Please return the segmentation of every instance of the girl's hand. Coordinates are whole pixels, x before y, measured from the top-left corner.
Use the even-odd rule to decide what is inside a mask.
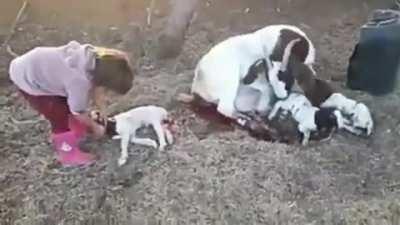
[[[98,139],[105,135],[105,126],[101,124],[98,124],[98,122],[94,121],[89,114],[90,113],[84,113],[82,114],[74,115],[76,119],[84,124],[88,127],[90,133],[97,139]]]

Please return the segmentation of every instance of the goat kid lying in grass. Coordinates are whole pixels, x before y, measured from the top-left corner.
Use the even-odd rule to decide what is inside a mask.
[[[106,133],[114,139],[121,139],[121,155],[118,161],[118,165],[121,166],[127,162],[128,154],[128,148],[129,142],[136,144],[149,146],[157,149],[157,145],[156,141],[149,138],[138,138],[136,135],[138,129],[147,126],[152,126],[157,136],[159,144],[158,149],[163,152],[168,143],[170,146],[173,142],[173,137],[172,133],[176,132],[177,128],[173,119],[172,119],[164,108],[152,105],[148,105],[134,108],[128,111],[116,115],[105,120],[100,117],[100,113],[97,111],[92,111],[91,116],[93,120],[106,127]]]
[[[298,85],[313,106],[323,108],[327,107],[331,108],[332,107],[338,109],[345,117],[349,117],[349,123],[344,124],[344,128],[353,134],[371,136],[374,124],[370,111],[365,104],[351,99],[338,92],[325,80],[317,78],[314,71],[308,66],[301,62],[293,53],[288,60],[287,70],[283,72],[288,76],[294,76]]]
[[[339,110],[332,108],[319,108],[312,106],[311,102],[303,95],[299,93],[293,92],[286,99],[277,101],[269,114],[268,119],[271,120],[276,116],[279,110],[283,110],[282,114],[287,115],[289,112],[293,118],[297,121],[298,125],[298,130],[302,135],[301,141],[303,145],[307,145],[310,138],[311,132],[324,130],[322,129],[333,130],[335,127],[340,129],[344,127],[345,120]]]
[[[337,108],[345,114],[349,116],[351,122],[349,126],[345,126],[345,129],[352,133],[360,136],[362,135],[371,136],[374,124],[371,114],[368,108],[364,103],[358,102],[349,98],[345,97],[342,93],[334,93],[320,105],[323,107],[333,107]]]

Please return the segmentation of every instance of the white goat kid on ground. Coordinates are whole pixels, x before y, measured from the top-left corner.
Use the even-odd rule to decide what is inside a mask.
[[[342,128],[345,121],[340,112],[341,111],[331,108],[321,108],[313,107],[310,101],[303,95],[299,93],[292,92],[286,100],[280,100],[276,102],[268,117],[269,120],[271,120],[277,115],[278,111],[282,109],[284,114],[288,114],[289,111],[292,117],[298,122],[298,130],[303,134],[302,141],[302,145],[307,145],[309,141],[311,132],[314,131],[318,131],[324,128],[330,129],[335,128]]]
[[[367,106],[363,103],[356,102],[356,101],[349,98],[338,92],[332,86],[328,81],[315,77],[315,72],[303,63],[293,55],[288,62],[288,71],[285,73],[289,73],[296,78],[296,82],[304,93],[305,96],[309,99],[313,106],[324,108],[324,107],[335,108],[341,111],[344,116],[350,117],[350,123],[344,125],[346,130],[357,135],[361,135],[364,134],[368,136],[371,135],[374,124],[371,114]]]
[[[372,133],[374,123],[369,109],[364,103],[358,102],[347,97],[340,93],[334,93],[326,100],[321,104],[321,107],[334,107],[338,109],[346,116],[350,116],[351,125],[344,128],[350,132],[359,135],[365,134],[369,137]]]
[[[156,141],[149,138],[138,138],[136,135],[137,129],[148,126],[152,126],[157,136],[159,144],[158,149],[162,152],[168,144],[173,144],[173,136],[170,130],[174,131],[173,124],[174,126],[174,121],[169,116],[168,112],[164,108],[152,105],[148,105],[135,108],[125,112],[118,114],[107,120],[106,125],[106,131],[108,135],[112,136],[112,139],[121,139],[121,155],[118,161],[119,167],[126,163],[128,156],[128,148],[129,142],[136,144],[157,148],[157,144]],[[95,121],[99,121],[99,114],[93,113],[92,111],[92,117]]]

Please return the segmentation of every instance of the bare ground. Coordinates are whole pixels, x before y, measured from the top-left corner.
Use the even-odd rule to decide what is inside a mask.
[[[48,125],[43,121],[31,123],[17,123],[13,120],[34,120],[38,118],[16,95],[14,89],[7,81],[7,66],[11,58],[3,51],[0,56],[1,87],[0,104],[0,224],[40,225],[49,224],[155,224],[312,224],[343,225],[364,224],[373,225],[400,224],[400,203],[399,199],[400,177],[399,146],[400,140],[398,96],[374,97],[344,89],[344,79],[348,58],[357,39],[359,28],[369,11],[375,4],[356,1],[345,3],[341,1],[225,1],[221,0],[201,9],[189,32],[183,53],[178,59],[160,62],[154,60],[154,38],[164,18],[157,16],[153,30],[148,30],[140,25],[120,26],[116,29],[73,25],[66,27],[24,22],[11,43],[16,52],[21,53],[35,46],[63,44],[70,39],[121,48],[134,53],[140,72],[132,91],[118,102],[110,105],[110,113],[116,113],[140,104],[158,104],[164,106],[177,116],[181,129],[175,144],[164,153],[148,148],[131,146],[128,164],[120,169],[116,164],[119,153],[118,141],[104,141],[100,143],[89,142],[84,146],[100,155],[100,160],[96,165],[85,169],[63,169],[54,161],[52,151],[47,139]],[[210,131],[207,122],[197,117],[188,109],[173,100],[176,93],[189,90],[193,67],[201,55],[217,42],[231,35],[251,30],[273,23],[290,23],[301,26],[312,38],[316,45],[318,57],[317,66],[318,76],[333,80],[334,85],[356,99],[365,101],[371,109],[376,122],[375,134],[367,140],[344,133],[337,133],[330,141],[314,143],[307,147],[293,146],[257,141],[241,130]],[[139,42],[143,48],[137,48]]]

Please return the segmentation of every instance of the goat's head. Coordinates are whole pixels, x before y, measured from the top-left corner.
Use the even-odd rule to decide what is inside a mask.
[[[106,133],[107,135],[112,136],[117,135],[116,127],[116,123],[117,123],[114,117],[104,118],[102,117],[100,112],[96,110],[94,110],[90,112],[89,117],[95,122],[105,127]]]
[[[294,84],[295,78],[293,74],[292,75],[293,69],[289,64],[289,60],[291,55],[291,51],[295,44],[301,40],[300,38],[289,41],[284,51],[282,62],[275,61],[272,59],[270,59],[271,66],[269,67],[271,68],[268,72],[268,79],[272,87],[275,94],[278,98],[282,99],[286,98],[289,94]]]
[[[90,110],[89,116],[93,121],[101,125],[105,126],[107,121],[106,120],[106,119],[102,117],[100,111],[96,110],[92,110],[91,112]]]
[[[373,126],[373,120],[370,111],[367,106],[363,103],[357,103],[355,107],[353,109],[351,115],[350,113],[350,117],[352,124],[352,126],[358,130],[362,131],[364,134],[368,136],[372,134]]]
[[[305,64],[299,60],[297,56],[291,55],[289,64],[288,68],[288,72],[295,80],[298,86],[307,98],[312,104],[312,105],[317,107],[334,93],[334,88],[330,85],[328,81],[321,79],[316,77],[314,69],[309,65]]]
[[[334,108],[320,108],[315,114],[315,122],[318,131],[324,131],[328,130],[329,131],[335,128],[342,127],[343,123],[345,122],[343,117],[340,111]]]

